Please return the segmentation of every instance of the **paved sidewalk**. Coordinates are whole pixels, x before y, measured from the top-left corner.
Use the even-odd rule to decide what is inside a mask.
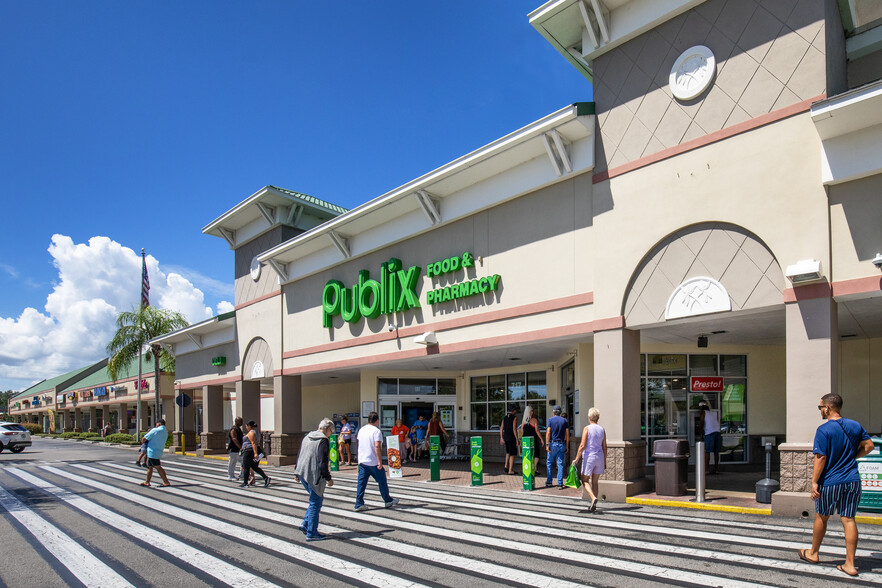
[[[484,462],[483,487],[488,490],[511,491],[521,491],[523,487],[523,475],[506,475],[502,463],[490,463]],[[471,473],[469,461],[445,460],[441,462],[439,484],[457,486],[471,486]],[[539,467],[539,474],[536,478],[533,492],[544,495],[563,496],[578,498],[583,494],[581,489],[566,488],[559,490],[556,486],[551,488],[545,488],[545,466],[540,462]],[[410,481],[418,481],[429,482],[430,476],[429,459],[424,459],[415,463],[411,462],[404,464],[403,471],[403,479]],[[343,473],[357,474],[357,466],[341,466],[338,472]],[[552,482],[556,485],[556,477]]]

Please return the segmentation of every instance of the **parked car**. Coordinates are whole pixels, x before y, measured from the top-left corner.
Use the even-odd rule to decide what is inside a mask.
[[[0,422],[0,453],[6,448],[14,453],[20,453],[27,447],[32,445],[30,432],[24,427],[18,423],[4,422]]]

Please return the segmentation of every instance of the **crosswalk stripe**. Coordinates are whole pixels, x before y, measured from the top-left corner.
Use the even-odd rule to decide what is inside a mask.
[[[657,578],[716,586],[732,587],[761,586],[759,584],[677,569],[561,549],[551,548],[545,545],[502,539],[492,536],[475,534],[462,531],[453,531],[429,525],[412,523],[375,515],[344,510],[332,507],[323,507],[323,512],[340,516],[409,530],[441,537],[445,539],[465,540],[488,546],[528,553],[532,553],[565,561],[577,561],[588,565],[639,574]],[[100,470],[80,464],[73,464],[75,467],[135,483],[136,479]],[[262,494],[261,499],[283,504],[292,505],[295,501],[276,497],[269,494]],[[215,497],[206,497],[205,501],[216,504],[222,500]],[[241,510],[244,505],[232,503],[227,507]],[[182,482],[191,482],[202,485],[198,480],[181,479]],[[289,492],[297,492],[292,488],[278,488],[278,490]],[[106,464],[119,469],[129,469],[116,464]],[[261,517],[259,508],[256,512],[248,512]],[[431,511],[430,516],[437,517],[437,511]]]
[[[819,576],[828,576],[832,578],[840,578],[842,573],[834,568],[813,565],[794,560],[766,558],[754,555],[710,550],[604,535],[589,534],[576,531],[566,531],[566,538],[602,545],[611,545],[630,549],[647,550],[693,558],[711,559],[723,562],[769,568],[773,570],[784,569]],[[459,513],[455,516],[459,522],[468,522],[487,527],[506,529],[512,525],[510,521]],[[286,499],[267,494],[261,494],[261,500],[305,509],[307,502],[296,489],[298,499]],[[543,526],[518,523],[518,529],[525,532],[556,537],[561,537],[559,530]],[[230,490],[225,486],[195,479],[178,477],[180,483],[195,484],[208,489],[224,491]],[[189,491],[181,491],[182,496],[209,503],[217,503],[218,499],[213,496],[197,494]],[[406,513],[417,514],[433,518],[437,517],[437,511],[418,507],[408,507]],[[247,507],[243,511],[240,503],[228,503],[229,508],[235,508],[245,513],[261,516],[266,510]],[[882,574],[866,572],[860,576],[869,581],[882,582]],[[106,471],[88,466],[78,465],[76,467],[106,476]],[[327,514],[335,514],[339,512],[345,516],[350,516],[342,510],[326,507]],[[125,466],[114,464],[117,469],[129,471]],[[370,505],[383,506],[380,502],[366,501]],[[384,525],[394,526],[394,522],[385,519]],[[136,480],[113,475],[117,479]],[[292,490],[287,488],[276,488],[287,492]],[[204,474],[194,472],[193,475],[200,476]],[[300,523],[294,518],[295,524]]]
[[[703,524],[718,528],[722,526],[762,532],[780,532],[811,535],[812,531],[810,527],[797,527],[748,521],[737,521],[722,519],[710,519],[698,516],[679,517],[661,513],[634,512],[617,508],[607,509],[604,513],[615,516],[669,520],[679,523]],[[463,493],[453,489],[444,489],[439,486],[429,486],[422,482],[390,480],[390,487],[394,488],[398,496],[416,498],[412,495],[400,494],[400,488],[406,485],[420,493],[418,499],[438,503],[447,501],[427,499],[426,494],[430,494],[463,498]],[[577,506],[557,502],[539,502],[528,497],[518,498],[495,495],[491,498],[494,504],[502,502],[523,505],[529,508],[536,508],[546,505],[553,505],[555,511],[564,510],[581,511],[585,509],[585,505]],[[338,491],[355,491],[354,480],[337,476],[335,487]],[[861,536],[862,540],[882,540],[882,536],[862,528]],[[838,555],[844,555],[844,548],[823,546],[822,552]],[[797,549],[805,546],[801,543],[792,542],[776,545],[771,545],[787,549]],[[878,551],[859,550],[859,555],[878,558],[882,558]],[[296,484],[293,479],[276,471],[274,479]],[[844,532],[829,528],[827,537],[844,537]],[[219,471],[214,468],[199,464],[198,469],[210,471]],[[663,529],[662,533],[672,534],[669,527],[647,527]],[[749,536],[740,542],[748,545],[753,543]],[[612,528],[617,527],[608,519],[605,523]],[[578,499],[564,497],[555,497],[565,500],[574,501]],[[350,484],[340,482],[346,479]],[[768,540],[762,540],[769,546]],[[541,510],[539,516],[544,516]]]
[[[835,578],[841,578],[841,573],[834,568],[811,565],[797,560],[768,558],[749,554],[735,553],[624,538],[608,535],[589,534],[576,531],[566,531],[566,538],[602,545],[611,545],[630,549],[647,550],[693,558],[711,559],[723,562],[748,565],[755,567],[764,567],[774,570],[785,569],[791,571]],[[475,516],[460,513],[456,515],[458,522],[467,522],[504,529],[509,528],[511,524],[509,520]],[[261,500],[286,505],[294,505],[305,508],[306,501],[298,490],[294,490],[298,499],[289,499],[279,498],[270,494],[261,494]],[[530,533],[560,537],[559,531],[548,527],[519,523],[517,529]],[[227,491],[229,487],[191,478],[178,478],[182,483],[193,484],[213,490]],[[417,514],[433,518],[437,517],[437,511],[419,507],[408,507],[406,513]],[[182,495],[210,503],[215,502],[217,498],[182,491]],[[860,577],[868,581],[882,582],[882,575],[864,571]],[[325,507],[328,514],[340,513],[344,516],[351,514],[331,507]],[[101,474],[106,474],[103,470],[77,464],[77,467]],[[105,464],[121,470],[130,471],[127,467],[117,464]],[[380,502],[366,501],[371,505],[383,506]],[[287,492],[292,492],[290,488],[275,488]],[[234,508],[240,503],[234,503],[229,507]],[[192,473],[197,476],[205,476],[197,472]],[[387,520],[385,524],[394,524]]]
[[[329,556],[321,552],[305,548],[295,543],[284,541],[228,523],[221,520],[203,515],[160,501],[88,478],[49,466],[43,466],[42,469],[56,475],[109,493],[134,503],[161,512],[166,515],[209,529],[215,533],[230,536],[246,543],[261,546],[296,560],[333,570],[345,575],[358,578],[362,583],[378,586],[392,586],[405,588],[422,586],[421,584],[347,561],[338,557]],[[107,477],[111,472],[100,472]],[[81,464],[70,464],[76,467]]]
[[[445,553],[387,539],[371,537],[358,533],[354,534],[343,528],[322,524],[321,531],[328,533],[347,533],[346,540],[389,550],[401,555],[425,560],[437,565],[460,568],[470,572],[482,573],[490,576],[512,580],[526,585],[547,588],[560,586],[571,588],[584,588],[585,584],[568,582],[546,576]],[[299,527],[302,519],[256,507],[172,487],[163,490],[163,493],[169,493],[235,511],[239,513],[261,518],[293,527]],[[90,466],[76,464],[76,468],[136,484],[137,479],[119,474],[112,474]],[[213,487],[213,485],[190,479],[180,479],[183,482]],[[274,497],[276,501],[293,507],[296,501]],[[299,500],[296,505],[301,506]]]
[[[108,588],[135,587],[124,578],[67,535],[49,523],[1,486],[0,487],[0,505],[13,517],[62,565],[88,588]]]
[[[103,522],[120,531],[147,543],[205,572],[225,584],[236,587],[261,587],[272,588],[276,585],[228,563],[165,535],[135,521],[117,514],[108,509],[51,484],[18,468],[7,468],[5,471],[46,492],[92,517]],[[51,466],[40,466],[46,470],[61,471]]]

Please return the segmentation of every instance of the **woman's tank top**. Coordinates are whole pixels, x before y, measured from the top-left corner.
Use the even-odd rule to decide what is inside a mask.
[[[523,426],[523,436],[526,437],[531,436],[535,439],[534,443],[534,447],[539,447],[539,435],[537,429],[533,425],[529,423],[525,423]]]
[[[593,456],[602,456],[603,454],[602,444],[605,436],[605,430],[598,424],[592,423],[588,425],[588,439],[584,450],[583,455],[586,458]]]
[[[720,432],[720,425],[717,413],[707,410],[705,412],[704,434],[708,434],[718,432]]]
[[[229,452],[239,451],[241,444],[242,446],[243,436],[242,430],[238,427],[231,428],[231,432],[234,432],[236,439],[240,445],[238,447],[229,436],[227,442]]]

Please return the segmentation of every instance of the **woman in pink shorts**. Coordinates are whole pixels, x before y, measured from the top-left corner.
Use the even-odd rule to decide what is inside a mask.
[[[598,501],[598,480],[600,475],[605,473],[606,467],[607,443],[604,429],[598,423],[600,412],[593,406],[588,412],[589,423],[583,430],[581,441],[577,454],[576,463],[581,459],[581,477],[584,484],[584,488],[591,500],[590,511],[595,513]]]

